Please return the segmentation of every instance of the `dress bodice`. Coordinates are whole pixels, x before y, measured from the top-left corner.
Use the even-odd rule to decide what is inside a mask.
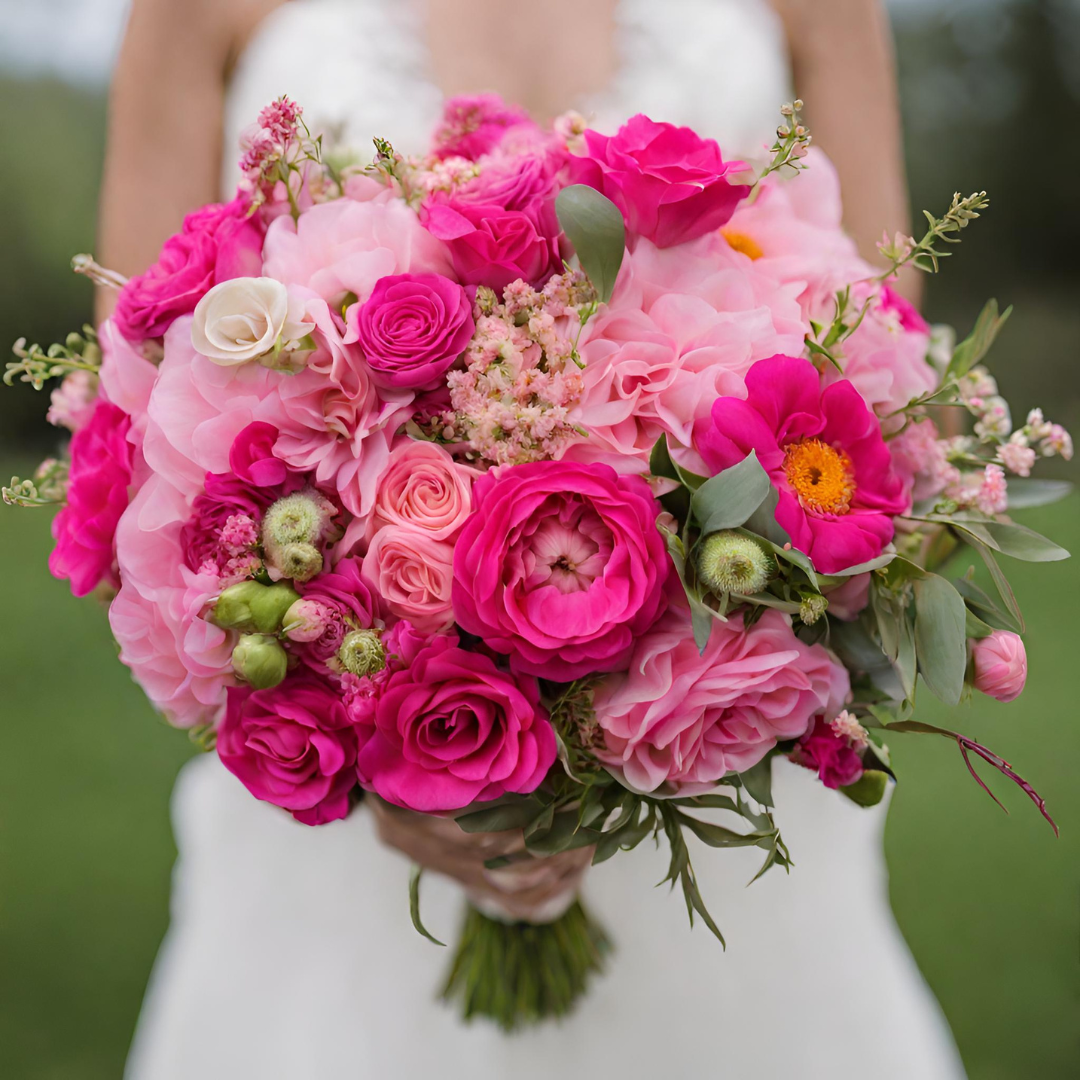
[[[423,151],[441,110],[442,94],[433,81],[423,26],[425,0],[289,0],[261,21],[236,67],[229,88],[225,114],[224,188],[227,194],[235,187],[238,135],[265,104],[284,93],[301,103],[311,129],[325,132],[332,141],[360,149],[368,146],[374,134],[389,137],[400,151]],[[726,154],[758,154],[775,129],[779,105],[790,96],[790,68],[782,25],[766,0],[619,0],[616,10],[617,73],[607,90],[585,101],[566,101],[565,108],[578,108],[597,129],[609,131],[636,112],[690,127],[721,142]]]

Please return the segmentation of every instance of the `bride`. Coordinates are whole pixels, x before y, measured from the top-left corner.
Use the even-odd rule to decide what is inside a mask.
[[[494,897],[511,910],[537,912],[554,899],[573,869],[555,861],[531,879],[499,880],[483,868],[478,845],[396,816],[378,823],[366,809],[330,826],[309,830],[253,799],[211,754],[184,768],[172,803],[177,847],[171,926],[156,965],[128,1063],[128,1080],[317,1080],[337,1076],[399,1080],[430,1075],[475,1080],[601,1075],[933,1080],[964,1075],[947,1027],[891,919],[881,841],[885,809],[861,810],[783,759],[773,769],[779,821],[798,867],[743,888],[755,870],[753,850],[694,850],[702,891],[728,938],[726,954],[705,930],[690,931],[681,899],[648,887],[664,876],[666,857],[645,845],[589,871],[584,892],[618,944],[612,961],[571,1020],[508,1038],[482,1022],[468,1028],[434,998],[447,956],[412,930],[407,900],[408,855],[449,876],[425,878],[424,920],[437,937],[454,937],[465,885],[479,902]],[[575,106],[602,130],[637,112],[694,127],[732,153],[759,154],[796,79],[819,144],[833,157],[843,184],[848,228],[870,256],[877,235],[905,226],[905,201],[891,60],[884,14],[872,0],[551,0],[529,5],[477,0],[135,0],[113,90],[102,230],[105,263],[130,274],[147,266],[185,211],[233,188],[238,130],[282,92],[302,103],[309,126],[357,148],[384,134],[406,153],[424,148],[445,96],[492,89],[544,119]]]

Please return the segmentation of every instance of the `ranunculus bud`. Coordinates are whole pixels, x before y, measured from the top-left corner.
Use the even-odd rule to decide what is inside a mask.
[[[799,619],[806,625],[814,625],[825,612],[829,602],[825,597],[818,594],[811,594],[800,598]]]
[[[324,564],[323,556],[314,545],[307,543],[286,544],[283,548],[267,549],[267,562],[273,568],[279,571],[282,577],[301,583],[309,581],[320,572]]]
[[[264,586],[253,580],[246,580],[230,586],[220,594],[211,613],[211,619],[217,626],[227,629],[253,629],[253,621],[250,602]]]
[[[301,582],[308,581],[322,570],[323,558],[317,544],[328,533],[334,506],[312,489],[290,495],[278,500],[267,510],[262,523],[262,539],[266,564],[279,576]]]
[[[1012,632],[995,629],[989,636],[972,642],[972,651],[975,688],[999,701],[1008,702],[1017,698],[1024,688],[1027,675],[1026,649],[1020,636]]]
[[[224,589],[213,610],[212,621],[224,628],[271,634],[279,629],[286,611],[299,597],[293,588],[285,582],[278,582],[268,586],[249,579]]]
[[[287,655],[283,647],[275,638],[260,634],[243,634],[234,649],[232,655],[232,666],[237,675],[257,690],[267,689],[277,685],[284,679],[287,669]]]
[[[283,619],[283,632],[289,640],[297,642],[311,642],[321,637],[326,630],[331,617],[326,605],[315,599],[300,598],[290,606]]]
[[[718,594],[725,593],[753,594],[764,588],[774,570],[772,560],[754,540],[729,530],[710,534],[699,543],[697,551],[697,570],[700,581],[711,591]]]
[[[383,669],[386,661],[385,650],[378,631],[365,629],[352,631],[345,636],[338,651],[337,658],[342,668],[358,676],[369,676]]]

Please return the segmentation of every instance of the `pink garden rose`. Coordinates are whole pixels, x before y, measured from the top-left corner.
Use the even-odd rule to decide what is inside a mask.
[[[341,699],[327,683],[308,674],[293,675],[269,690],[253,690],[249,687],[230,687],[225,715],[218,730],[216,748],[220,760],[256,798],[281,806],[304,824],[319,825],[345,817],[350,809],[349,794],[356,784],[355,769],[357,739]]]
[[[453,620],[451,597],[453,574],[454,547],[452,543],[436,539],[428,531],[388,524],[379,530],[369,544],[363,563],[363,578],[381,598],[388,610],[400,618],[408,619],[419,631],[433,633],[448,628]]]
[[[830,574],[875,558],[894,535],[893,517],[908,508],[905,487],[896,473],[878,421],[848,380],[839,380],[822,391],[818,370],[806,359],[778,356],[756,363],[746,376],[747,398],[721,397],[713,406],[710,426],[699,425],[697,448],[714,473],[740,463],[753,449],[780,494],[775,518],[796,548],[809,555],[819,573]]]
[[[130,420],[125,412],[103,399],[98,399],[89,422],[72,436],[66,506],[53,519],[52,532],[56,545],[49,559],[49,569],[55,577],[69,579],[73,595],[85,596],[104,580],[119,585],[114,569],[114,543],[118,523],[129,502],[128,488],[132,477],[133,448],[127,438]]]
[[[413,658],[409,666],[389,676],[380,692],[372,724],[359,726],[361,745],[356,767],[361,784],[393,804],[428,813],[460,809],[476,802],[497,798],[508,792],[525,793],[535,790],[556,758],[556,742],[533,678],[515,677],[499,669],[488,656],[458,648],[451,637],[435,638]]]
[[[845,787],[858,781],[864,770],[861,756],[848,738],[837,731],[820,715],[811,729],[801,739],[792,756],[797,763],[816,771],[822,783],[830,789]]]
[[[259,276],[261,263],[262,231],[255,218],[249,218],[246,201],[238,198],[225,205],[211,204],[186,216],[181,232],[167,240],[156,263],[143,274],[130,279],[120,292],[113,319],[124,337],[131,341],[160,337],[178,316],[193,312],[199,301],[211,287],[223,281],[242,276]]]
[[[366,301],[348,308],[345,344],[358,343],[375,385],[408,389],[429,389],[438,385],[445,373],[462,354],[472,337],[474,326],[471,303],[463,287],[439,274],[400,274],[381,278]]]
[[[496,93],[475,94],[449,98],[444,105],[443,115],[433,136],[432,151],[439,158],[455,156],[475,160],[493,151],[511,134],[539,135],[537,127],[523,108],[505,103]]]
[[[995,629],[988,637],[976,640],[972,644],[972,652],[975,688],[1001,702],[1009,702],[1017,698],[1024,689],[1027,676],[1027,662],[1025,646],[1021,637],[1013,632]]]
[[[720,228],[732,215],[739,201],[750,192],[749,186],[730,182],[730,175],[746,169],[743,161],[724,161],[716,141],[701,138],[689,128],[654,122],[640,113],[624,124],[612,138],[591,130],[584,132],[586,156],[571,158],[571,183],[584,183],[599,190],[621,210],[630,233],[650,239],[661,248],[684,243]]]
[[[511,654],[514,669],[557,681],[570,681],[588,673],[615,670],[626,662],[635,638],[647,630],[660,613],[671,564],[656,523],[658,507],[646,483],[638,477],[617,475],[608,465],[541,461],[486,474],[474,487],[474,511],[458,537],[454,551],[453,609],[459,625],[498,652]]]
[[[707,790],[728,773],[745,771],[761,760],[777,741],[801,737],[818,712],[839,708],[848,690],[848,674],[821,645],[806,646],[793,634],[789,617],[771,609],[747,630],[739,615],[714,624],[705,651],[699,654],[684,601],[674,603],[654,627],[635,642],[627,670],[606,677],[594,693],[593,705],[605,740],[598,757],[637,791],[652,792],[664,785],[687,795]]]

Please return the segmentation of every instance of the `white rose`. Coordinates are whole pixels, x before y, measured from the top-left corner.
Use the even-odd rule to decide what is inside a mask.
[[[213,287],[201,300],[195,310],[191,333],[192,345],[198,353],[223,366],[235,366],[266,356],[273,366],[280,366],[280,354],[288,351],[308,335],[315,324],[306,317],[302,300],[291,296],[285,285],[272,278],[241,277],[223,282]]]

